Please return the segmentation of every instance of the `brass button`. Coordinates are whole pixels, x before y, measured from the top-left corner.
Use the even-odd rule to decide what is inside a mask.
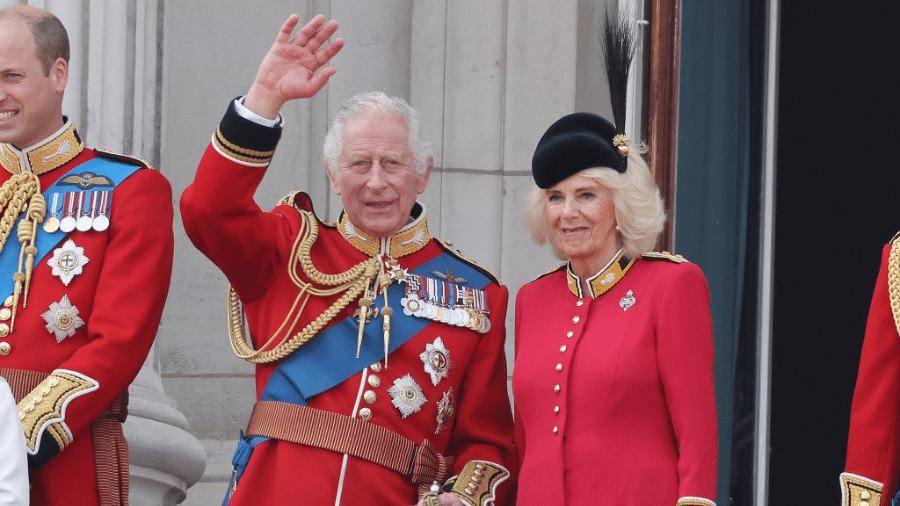
[[[554,426],[552,430],[552,431],[554,435],[558,434],[559,430],[560,429],[556,426]]]
[[[370,375],[367,380],[369,385],[373,388],[377,388],[381,385],[381,381],[379,377],[375,375]]]
[[[869,502],[863,501],[862,500],[859,504],[859,506],[870,506]]]
[[[382,370],[382,365],[380,362],[376,362],[370,366],[370,370],[375,373],[380,373]]]
[[[366,392],[365,390],[363,397],[366,403],[371,404],[372,404],[377,401],[377,396],[375,392],[371,390],[367,390]]]
[[[364,407],[359,410],[358,415],[361,420],[365,421],[369,421],[372,417],[372,412],[370,408]]]
[[[578,316],[574,316],[572,319],[573,324],[576,324],[580,322],[580,317]]]
[[[566,335],[567,338],[570,338],[574,336],[574,331],[568,331]]]
[[[555,368],[557,372],[561,372],[563,369],[563,364],[559,363],[558,363]]]
[[[464,490],[465,493],[471,496],[475,494],[475,490],[471,486],[466,487]]]
[[[555,406],[554,409],[554,414],[559,414],[560,410],[560,408],[559,406]]]
[[[0,320],[8,320],[12,317],[12,312],[10,308],[4,307],[0,309]]]
[[[860,499],[864,501],[869,501],[871,498],[871,493],[867,490],[863,490],[860,495]]]
[[[4,307],[11,307],[14,299],[12,295],[9,295],[3,304]]]
[[[51,388],[49,385],[45,385],[40,389],[39,393],[42,395],[47,395],[51,392]]]
[[[559,393],[561,390],[561,386],[558,384],[554,386],[554,391],[555,393]]]
[[[48,378],[47,383],[49,386],[53,387],[57,386],[60,382],[58,378],[56,377],[50,376],[52,377]]]
[[[579,299],[576,303],[576,306],[579,307],[583,306],[584,304],[584,300]]]
[[[10,332],[10,328],[8,324],[4,323],[0,323],[0,338],[8,336]]]
[[[32,397],[32,402],[35,404],[39,404],[43,400],[43,396],[39,394],[36,395]]]
[[[4,356],[8,355],[11,351],[11,345],[7,342],[3,341],[5,342],[0,342],[0,355]]]
[[[559,350],[561,354],[562,353],[565,353],[567,351],[567,347],[566,345],[562,345]]]

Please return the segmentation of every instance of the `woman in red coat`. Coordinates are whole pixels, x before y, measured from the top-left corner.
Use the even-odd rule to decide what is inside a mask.
[[[533,193],[525,222],[537,243],[549,242],[564,264],[520,289],[516,303],[516,358],[513,380],[516,414],[516,438],[520,456],[518,505],[613,504],[618,506],[673,505],[715,505],[717,438],[713,375],[713,347],[708,288],[701,270],[680,256],[646,252],[653,246],[665,220],[661,199],[647,166],[638,153],[628,153],[628,139],[604,118],[588,113],[574,113],[555,122],[539,142],[533,160],[533,175],[539,188]]]

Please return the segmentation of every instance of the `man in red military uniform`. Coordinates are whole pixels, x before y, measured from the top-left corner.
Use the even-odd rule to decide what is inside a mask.
[[[841,475],[842,505],[847,506],[887,505],[897,492],[900,473],[900,232],[885,247],[870,309],[853,400],[845,472]]]
[[[0,213],[0,374],[11,384],[25,435],[30,471],[31,505],[71,505],[128,504],[128,456],[121,425],[127,413],[127,388],[138,372],[152,344],[168,291],[173,251],[171,188],[162,176],[139,161],[86,148],[73,123],[62,116],[62,98],[68,79],[68,38],[64,27],[54,15],[34,7],[18,6],[0,12]]]
[[[489,273],[457,255],[428,232],[424,207],[415,199],[425,189],[433,163],[414,111],[401,99],[370,92],[353,97],[342,106],[325,139],[325,164],[333,188],[345,207],[337,224],[325,224],[313,214],[309,197],[299,192],[286,198],[270,213],[255,205],[252,194],[263,177],[281,134],[280,108],[287,100],[312,97],[335,71],[323,65],[343,47],[342,39],[327,42],[338,26],[318,16],[291,37],[299,17],[293,15],[285,22],[246,96],[232,102],[180,203],[186,231],[194,244],[220,268],[232,284],[230,332],[236,354],[256,364],[258,402],[234,458],[235,471],[226,504],[416,504],[506,504],[512,493],[508,478],[512,464],[512,420],[506,388],[504,324],[508,293]],[[243,337],[242,306],[246,313],[252,344]]]

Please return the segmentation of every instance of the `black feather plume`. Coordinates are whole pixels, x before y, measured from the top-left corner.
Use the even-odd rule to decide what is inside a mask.
[[[600,44],[603,55],[609,87],[614,120],[618,132],[624,134],[626,110],[628,74],[635,51],[635,26],[633,20],[626,14],[617,8],[617,14],[612,17],[607,9],[600,32]]]

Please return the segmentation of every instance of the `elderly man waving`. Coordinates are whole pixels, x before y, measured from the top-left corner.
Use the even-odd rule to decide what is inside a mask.
[[[235,471],[226,502],[230,504],[428,504],[504,504],[511,499],[512,425],[506,386],[504,323],[508,293],[489,272],[462,258],[428,232],[425,209],[415,198],[426,189],[433,162],[414,110],[402,99],[369,92],[348,99],[337,114],[326,137],[323,160],[333,189],[345,207],[337,223],[328,225],[315,216],[308,195],[294,192],[269,213],[256,206],[252,195],[265,173],[281,134],[280,108],[286,101],[313,97],[336,71],[325,64],[344,46],[341,38],[328,42],[338,26],[319,15],[292,36],[299,18],[294,14],[282,26],[247,95],[232,102],[181,201],[183,222],[191,241],[221,269],[232,285],[229,329],[236,354],[256,365],[258,401],[234,457]],[[244,314],[250,336],[244,337]]]

